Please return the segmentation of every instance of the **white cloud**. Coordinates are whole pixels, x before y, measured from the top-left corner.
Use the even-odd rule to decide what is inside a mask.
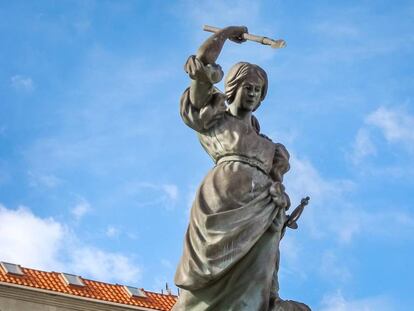
[[[333,38],[356,38],[360,35],[360,31],[355,25],[348,22],[328,21],[324,21],[316,24],[313,28],[315,32],[322,35]]]
[[[399,23],[393,23],[392,27],[386,20],[380,21],[383,17],[379,19],[375,18],[376,27],[372,27],[373,23],[368,21],[371,16],[369,12],[372,10],[371,6],[357,5],[359,6],[335,7],[333,6],[321,8],[316,15],[312,14],[313,18],[305,21],[306,25],[301,25],[304,31],[310,30],[309,37],[312,37],[313,41],[312,51],[305,55],[302,54],[300,58],[305,61],[305,64],[301,63],[302,66],[301,71],[308,72],[303,70],[304,65],[312,68],[312,78],[331,75],[333,66],[344,63],[355,65],[364,60],[371,59],[380,55],[386,55],[392,58],[395,52],[411,48],[412,34],[407,28],[401,28]],[[401,21],[407,17],[400,13],[398,17]],[[399,8],[404,11],[407,9],[402,6]],[[397,14],[396,11],[389,16]]]
[[[54,267],[63,268],[58,258],[60,246],[66,234],[65,229],[61,224],[51,218],[47,218],[43,219],[35,216],[27,208],[21,207],[16,210],[10,210],[0,205],[0,233],[1,239],[0,256],[1,260],[8,261],[36,268],[43,269]]]
[[[395,227],[399,227],[398,236],[410,236],[414,228],[414,218],[412,214],[399,209],[394,209],[392,212],[386,209],[367,210],[363,205],[358,202],[351,202],[348,197],[350,193],[356,189],[356,185],[352,181],[343,179],[334,179],[330,180],[323,177],[313,165],[310,161],[297,158],[293,153],[291,160],[292,171],[287,174],[285,183],[287,193],[290,195],[293,208],[300,201],[301,197],[309,195],[311,199],[308,207],[306,207],[301,218],[298,223],[301,230],[305,230],[314,238],[331,238],[342,244],[349,244],[360,234],[367,234],[379,236],[388,236],[397,233],[388,228]]]
[[[80,274],[89,275],[93,275],[98,280],[106,280],[110,279],[113,280],[117,279],[129,284],[136,283],[140,276],[141,272],[141,268],[137,265],[131,259],[124,255],[115,253],[109,253],[93,247],[83,247],[74,249],[72,254],[73,260],[70,266],[72,270]]]
[[[391,156],[395,159],[398,154],[394,154],[392,149],[387,148],[383,145],[389,145],[390,148],[400,147],[406,150],[411,155],[414,151],[414,116],[401,107],[396,107],[392,108],[380,106],[375,110],[367,115],[362,126],[358,131],[350,151],[346,156],[353,164],[358,166],[360,172],[380,177],[385,176],[388,178],[392,177],[399,178],[412,175],[414,171],[410,163],[404,165],[401,161],[390,164],[380,164],[368,161],[373,156],[378,156],[374,159],[379,160],[385,156]],[[381,154],[377,151],[381,150]]]
[[[109,225],[106,230],[106,236],[111,237],[109,238],[117,237],[120,233],[119,229],[118,229],[115,227],[111,225]]]
[[[0,250],[0,260],[16,263],[31,268],[49,271],[59,271],[72,273],[102,281],[113,282],[121,282],[135,286],[141,275],[141,268],[131,258],[119,253],[108,252],[90,245],[86,245],[79,240],[73,232],[57,221],[51,218],[42,218],[35,215],[28,209],[23,207],[13,210],[0,205],[0,234],[2,238]]]
[[[176,295],[178,295],[178,288],[175,286],[170,284],[175,284],[171,281],[168,281],[164,274],[163,276],[158,276],[154,277],[153,282],[152,288],[149,288],[149,290],[156,292],[167,293],[167,286],[171,292],[171,294]]]
[[[188,189],[186,193],[185,199],[186,207],[184,211],[185,216],[186,216],[185,220],[187,223],[187,220],[190,215],[192,206],[194,201],[196,197],[197,189],[194,185],[191,185]]]
[[[170,200],[175,201],[178,199],[178,189],[177,185],[171,184],[164,184],[162,187],[165,193],[166,193]]]
[[[343,283],[349,280],[352,276],[351,272],[348,269],[344,264],[343,260],[339,259],[335,252],[331,250],[326,250],[322,255],[321,261],[320,272],[324,277],[334,281],[334,284]]]
[[[168,285],[168,287],[173,292],[171,293],[177,294],[177,289],[174,285],[173,279],[176,267],[175,264],[168,259],[164,258],[163,257],[160,261],[161,266],[165,269],[161,269],[159,274],[154,276],[153,281],[152,290],[154,291],[158,291],[165,292]]]
[[[414,216],[403,212],[395,211],[397,212],[392,213],[392,214],[394,218],[395,224],[397,224],[408,227],[409,228],[414,229]]]
[[[350,243],[355,236],[357,234],[361,232],[361,225],[362,227],[361,219],[362,218],[358,216],[358,212],[355,208],[352,212],[348,213],[341,213],[340,220],[334,222],[337,227],[335,230],[338,235],[338,240],[343,243]]]
[[[350,180],[341,179],[333,180],[327,180],[323,178],[311,162],[305,159],[299,159],[292,152],[290,162],[291,166],[291,170],[286,176],[285,184],[287,192],[291,198],[292,204],[292,209],[298,204],[303,197],[310,196],[310,201],[309,205],[305,210],[302,217],[299,221],[299,226],[303,225],[311,233],[313,237],[323,237],[328,232],[326,224],[329,224],[333,221],[330,219],[336,211],[336,205],[341,204],[343,194],[353,189],[354,185]],[[337,214],[334,218],[338,218]]]
[[[297,200],[307,195],[311,195],[312,201],[325,201],[334,197],[337,197],[343,193],[352,189],[353,183],[349,180],[332,180],[328,181],[324,179],[310,161],[306,159],[301,159],[295,156],[295,154],[291,154],[290,165],[291,165],[291,169],[286,176],[286,181],[285,183],[292,194]]]
[[[161,265],[168,269],[173,269],[174,267],[174,266],[170,260],[166,259],[161,259]]]
[[[258,22],[260,15],[260,3],[244,0],[234,1],[230,3],[215,1],[202,1],[201,3],[197,1],[185,1],[184,4],[189,10],[189,17],[193,19],[195,23],[200,23],[200,21],[207,21],[213,24],[210,26],[222,27],[228,25],[239,25],[244,21],[248,21],[249,19],[254,23]]]
[[[188,19],[193,25],[195,41],[199,43],[206,39],[210,33],[202,32],[202,23],[221,28],[230,25],[248,26],[249,33],[265,36],[272,37],[277,30],[276,23],[272,23],[268,20],[264,22],[262,16],[266,9],[278,10],[277,5],[272,4],[268,7],[264,7],[263,3],[244,0],[232,1],[231,3],[220,1],[210,1],[184,1],[180,4],[180,8],[175,11],[180,12],[185,8]],[[228,41],[218,62],[224,69],[228,68],[235,63],[241,60],[255,62],[264,62],[272,59],[275,55],[274,50],[269,47],[261,46],[257,43],[244,43],[240,45]],[[194,46],[195,52],[198,46]],[[253,49],[252,45],[256,46]]]
[[[414,145],[414,117],[407,112],[400,109],[393,109],[384,107],[380,107],[369,115],[366,119],[366,123],[380,129],[386,140],[390,143],[400,143],[411,150]]]
[[[399,237],[406,239],[414,239],[414,215],[396,208],[392,210],[379,210],[374,212],[370,212],[362,210],[356,210],[353,214],[353,222],[359,223],[360,231],[376,237],[387,236],[394,238]],[[398,231],[393,229],[398,228]]]
[[[175,205],[179,197],[179,193],[178,186],[174,184],[168,184],[149,182],[135,181],[131,181],[126,183],[121,187],[119,195],[123,197],[138,197],[137,203],[139,207],[151,206],[155,205],[163,207],[168,210],[171,210]]]
[[[306,255],[303,248],[302,241],[298,240],[295,235],[288,231],[283,238],[280,244],[281,262],[279,271],[279,275],[280,283],[284,284],[285,282],[289,282],[293,279],[298,280],[305,280],[307,277],[306,269],[304,269],[304,259]],[[307,260],[307,264],[309,263]]]
[[[62,180],[56,176],[51,174],[43,174],[35,173],[31,171],[28,172],[29,181],[29,185],[33,187],[38,187],[40,186],[48,188],[54,188],[58,186],[62,183]]]
[[[62,105],[56,124],[51,132],[44,135],[40,135],[25,147],[25,156],[32,171],[37,172],[59,172],[62,177],[68,168],[83,171],[87,170],[102,174],[113,174],[115,169],[118,173],[124,169],[129,170],[131,166],[136,167],[138,158],[142,156],[137,149],[136,140],[140,140],[142,145],[146,143],[150,137],[154,138],[165,130],[160,124],[160,120],[153,122],[153,118],[147,115],[160,116],[159,108],[166,103],[159,99],[156,105],[145,104],[154,96],[154,87],[158,89],[168,80],[175,76],[175,70],[181,71],[181,66],[174,68],[170,61],[158,60],[154,63],[148,63],[148,58],[140,58],[119,56],[96,45],[86,53],[75,89],[77,89],[76,95],[66,95],[61,98]],[[83,104],[79,105],[71,104],[74,100]],[[166,113],[161,117],[170,119]]]
[[[75,205],[71,210],[71,212],[75,218],[76,220],[80,220],[84,215],[91,211],[91,206],[89,202],[83,199]]]
[[[121,111],[121,109],[129,105],[131,100],[141,104],[145,103],[146,97],[161,83],[168,79],[172,78],[176,69],[171,67],[171,63],[167,61],[164,64],[161,59],[154,63],[148,63],[148,57],[140,58],[126,58],[115,54],[111,51],[103,48],[99,46],[95,46],[87,55],[83,75],[80,80],[80,90],[83,95],[88,95],[85,109],[82,113],[89,113],[88,117],[100,116],[104,113],[109,113],[108,117],[112,119],[114,110]],[[130,127],[134,130],[138,125],[129,124],[124,127]],[[108,120],[113,122],[120,121],[119,120]],[[101,109],[98,114],[97,108]],[[116,124],[122,127],[122,124]],[[99,124],[101,127],[105,124]]]
[[[358,130],[353,146],[353,149],[350,157],[353,163],[356,164],[360,163],[364,158],[371,155],[375,155],[377,153],[377,149],[372,140],[371,137],[369,130],[365,128],[362,128]]]
[[[392,211],[385,209],[378,209],[374,211],[367,210],[357,204],[353,205],[344,203],[343,205],[337,204],[335,209],[332,208],[326,209],[320,214],[319,221],[325,225],[319,229],[324,232],[333,234],[337,241],[342,244],[348,244],[357,239],[359,235],[370,236],[377,238],[377,239],[387,237],[393,238],[400,237],[406,239],[412,239],[414,231],[414,218],[413,214],[397,209]],[[398,231],[392,229],[398,227]],[[319,208],[318,212],[322,211]]]
[[[386,297],[379,296],[377,297],[371,297],[353,300],[346,299],[339,290],[338,292],[333,294],[327,295],[323,298],[321,311],[388,311],[397,310]]]
[[[17,90],[22,91],[30,91],[34,90],[35,87],[33,82],[31,78],[26,76],[20,75],[15,75],[10,78],[10,82],[12,87]]]

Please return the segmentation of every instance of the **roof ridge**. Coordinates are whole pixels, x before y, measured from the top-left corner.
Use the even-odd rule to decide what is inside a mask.
[[[144,291],[147,293],[158,295],[169,296],[173,296],[177,297],[177,295],[171,294],[166,294],[148,290],[142,287],[138,287],[130,285],[117,283],[113,283],[86,278],[81,275],[68,272],[47,271],[39,269],[31,268],[26,267],[19,265],[22,269],[23,271],[25,270],[42,272],[43,273],[47,273],[61,275],[59,274],[65,273],[74,275],[78,276],[82,278],[82,280],[87,281],[115,286],[129,286],[138,288]]]

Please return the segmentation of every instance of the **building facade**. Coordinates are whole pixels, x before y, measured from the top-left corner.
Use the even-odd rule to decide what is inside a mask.
[[[111,284],[82,278],[82,277],[65,273],[39,271],[0,261],[0,311],[115,311],[128,311],[135,310],[150,311],[154,310],[169,311],[177,300],[176,295],[155,293],[138,288],[117,284]]]

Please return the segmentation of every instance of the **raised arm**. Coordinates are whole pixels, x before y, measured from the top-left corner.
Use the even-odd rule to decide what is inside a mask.
[[[199,48],[196,55],[190,57],[185,65],[185,70],[189,75],[192,80],[190,88],[190,99],[194,106],[198,108],[201,108],[206,105],[212,95],[213,84],[218,82],[223,78],[223,73],[220,66],[215,63],[221,51],[226,40],[229,39],[235,42],[240,43],[245,41],[242,37],[243,33],[247,33],[248,31],[246,27],[230,26],[232,27],[226,27],[210,36]]]

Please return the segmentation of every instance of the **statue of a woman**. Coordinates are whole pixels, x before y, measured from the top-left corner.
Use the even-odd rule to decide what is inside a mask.
[[[226,40],[243,42],[242,35],[247,32],[247,27],[227,27],[215,33],[203,43],[195,56],[190,56],[185,65],[185,70],[192,80],[190,87],[186,89],[181,99],[180,113],[185,123],[197,132],[201,144],[216,164],[209,172],[198,189],[191,211],[190,223],[185,238],[183,254],[175,276],[175,284],[182,289],[174,311],[208,310],[229,311],[311,310],[305,305],[297,302],[281,300],[278,295],[279,242],[282,236],[290,202],[282,184],[283,176],[289,169],[289,154],[283,145],[274,143],[266,136],[261,134],[258,120],[252,114],[260,105],[267,93],[268,82],[266,72],[256,65],[245,62],[238,63],[231,68],[225,80],[225,95],[213,86],[223,78],[221,67],[215,63]]]

